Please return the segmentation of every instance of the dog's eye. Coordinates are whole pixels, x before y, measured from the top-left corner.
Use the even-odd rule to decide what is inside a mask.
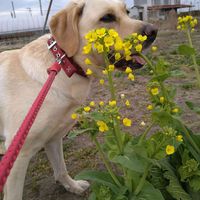
[[[130,12],[127,8],[126,12],[129,16]]]
[[[100,21],[105,22],[103,23],[108,23],[116,21],[116,16],[112,14],[108,14],[104,15],[101,19],[100,17]]]

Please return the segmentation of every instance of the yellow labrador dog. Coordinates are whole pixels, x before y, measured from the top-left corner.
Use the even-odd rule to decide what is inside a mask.
[[[68,191],[79,194],[85,191],[89,186],[88,182],[80,180],[73,180],[69,175],[66,168],[63,156],[62,145],[62,139],[72,127],[74,123],[70,117],[76,108],[82,104],[88,95],[92,78],[86,77],[75,74],[69,79],[62,70],[58,75],[32,128],[20,153],[8,178],[4,191],[4,200],[22,200],[23,188],[26,171],[30,160],[41,148],[45,148],[45,150],[53,168],[55,179],[61,183]],[[47,40],[49,35],[45,35],[40,38],[30,43],[21,49],[17,50],[7,51],[0,54],[0,137],[5,138],[5,146],[7,149],[13,137],[21,123],[33,101],[47,78],[47,68],[55,61],[53,55],[47,50]],[[84,35],[92,29],[103,27],[116,29],[122,38],[134,32],[148,35],[148,39],[145,45],[148,46],[153,42],[157,34],[157,30],[153,25],[137,20],[130,19],[127,13],[123,0],[73,0],[62,10],[52,17],[50,24],[51,32],[59,45],[66,53],[70,57],[85,71],[87,67],[84,63],[85,56],[81,53],[84,45]],[[128,63],[120,62],[117,67],[123,67],[124,64],[134,67],[141,67],[140,59],[134,56],[135,64],[130,60]],[[97,66],[101,65],[103,61],[98,55],[91,55],[90,58]],[[101,69],[93,67],[90,68],[96,73],[100,73]]]

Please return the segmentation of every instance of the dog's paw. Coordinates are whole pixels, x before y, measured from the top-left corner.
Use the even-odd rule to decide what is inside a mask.
[[[58,177],[57,177],[56,181],[60,182],[65,188],[67,191],[80,195],[89,188],[90,184],[86,181],[82,180],[75,180],[71,178],[68,174],[63,174]]]
[[[78,181],[74,180],[71,180],[69,184],[68,182],[68,186],[67,188],[65,187],[67,190],[73,193],[80,195],[89,188],[90,184],[86,181],[82,180],[76,180]]]

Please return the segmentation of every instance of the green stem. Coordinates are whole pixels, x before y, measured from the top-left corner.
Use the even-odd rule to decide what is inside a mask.
[[[197,152],[199,154],[200,154],[200,150],[198,146],[197,146],[195,142],[188,131],[184,125],[182,125],[183,128],[187,138],[191,144]]]
[[[141,145],[143,141],[146,137],[149,132],[153,126],[154,126],[155,122],[152,122],[152,123],[144,132],[140,138],[139,142],[137,143],[140,145]]]
[[[142,189],[145,183],[146,178],[148,174],[148,172],[151,166],[151,164],[150,164],[148,165],[147,165],[143,174],[139,182],[139,183],[134,192],[135,195],[138,195]]]
[[[156,76],[157,75],[158,75],[153,65],[149,59],[148,58],[148,57],[140,53],[140,56],[144,59],[154,72]],[[161,82],[159,81],[160,86],[162,91],[163,91],[163,94],[166,100],[168,101],[168,97],[166,89],[164,86],[163,82]]]
[[[99,152],[108,171],[112,178],[115,183],[120,187],[121,187],[121,184],[116,176],[112,170],[112,168],[108,160],[107,160],[105,155],[97,139],[96,138],[95,136],[94,138],[93,138]]]
[[[194,54],[190,57],[192,57],[192,59],[194,66],[196,74],[198,87],[200,87],[200,74],[197,63],[195,55]],[[190,47],[193,48],[193,47],[191,36],[190,31],[191,30],[187,29],[187,34]]]
[[[114,85],[112,77],[112,72],[108,72],[108,79],[110,91],[112,100],[116,100],[115,91]]]
[[[121,137],[119,126],[119,124],[113,117],[113,126],[114,132],[113,130],[115,138],[117,142],[118,147],[121,155],[123,154],[123,143]]]

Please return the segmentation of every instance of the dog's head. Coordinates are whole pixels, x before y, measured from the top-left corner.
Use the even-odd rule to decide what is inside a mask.
[[[128,15],[125,4],[122,0],[73,0],[66,8],[62,10],[52,17],[50,22],[50,26],[51,32],[54,37],[59,45],[66,53],[69,57],[73,57],[78,64],[85,68],[84,59],[85,58],[82,54],[82,49],[86,42],[84,36],[91,30],[103,27],[115,29],[119,34],[123,38],[132,33],[138,33],[143,35],[147,35],[147,39],[143,45],[144,48],[148,48],[152,43],[155,39],[157,34],[157,28],[151,24],[138,20],[131,19]],[[142,60],[133,52],[133,61],[127,61],[123,60],[117,63],[117,68],[123,68],[123,66],[131,66],[132,68],[136,68],[140,67],[144,64]],[[97,66],[102,65],[103,59],[97,54],[91,54],[90,58]],[[93,69],[93,71],[97,71],[97,69]]]

